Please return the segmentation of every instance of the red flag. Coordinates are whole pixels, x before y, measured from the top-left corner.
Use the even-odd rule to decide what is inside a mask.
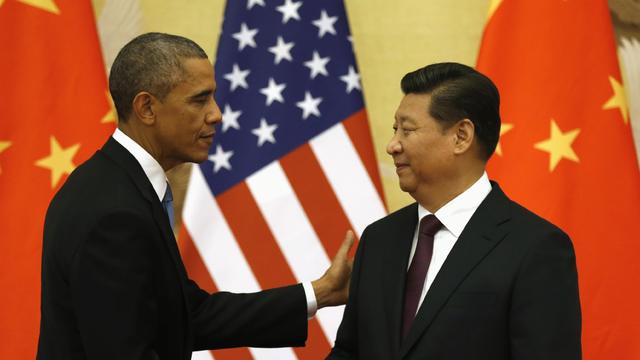
[[[622,359],[640,359],[640,309],[637,305],[640,292],[637,282],[640,272],[640,240],[638,225],[640,218],[640,179],[617,58],[609,10],[605,0],[584,2],[559,0],[521,1],[504,0],[498,6],[486,26],[477,68],[496,82],[502,97],[502,124],[500,148],[489,164],[489,175],[498,180],[512,198],[563,228],[573,239],[577,257],[583,318],[583,351],[585,360]]]
[[[96,151],[114,129],[114,115],[110,111],[105,73],[90,1],[38,0],[2,0],[0,4],[0,45],[2,52],[0,59],[0,227],[2,235],[0,242],[0,332],[0,359],[26,359],[35,357],[39,325],[41,249],[43,220],[50,199],[72,170]]]

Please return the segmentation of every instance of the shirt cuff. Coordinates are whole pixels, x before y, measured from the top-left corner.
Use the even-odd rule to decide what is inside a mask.
[[[304,290],[307,302],[307,315],[308,319],[310,319],[315,316],[315,315],[317,311],[317,302],[313,288],[311,282],[305,282],[303,283],[302,283]]]

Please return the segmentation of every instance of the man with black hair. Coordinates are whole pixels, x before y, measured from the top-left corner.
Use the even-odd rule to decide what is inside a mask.
[[[46,216],[43,243],[41,321],[37,358],[41,360],[103,359],[107,360],[150,359],[190,359],[193,350],[246,346],[261,347],[304,346],[307,334],[307,320],[318,308],[342,304],[346,301],[350,268],[347,253],[353,241],[352,234],[348,235],[328,271],[317,281],[250,294],[206,293],[187,277],[172,230],[172,196],[165,172],[183,162],[205,162],[221,113],[213,97],[216,87],[212,65],[203,50],[191,40],[178,36],[150,32],[135,38],[120,51],[111,68],[109,86],[119,117],[118,130],[95,155],[75,170],[51,202]]]
[[[401,189],[411,195],[416,202],[372,224],[364,231],[356,255],[350,288],[350,295],[330,359],[529,360],[576,360],[581,358],[581,318],[575,257],[571,241],[562,230],[510,200],[495,182],[490,182],[485,171],[486,163],[495,150],[500,133],[499,92],[490,79],[470,67],[455,63],[441,63],[427,66],[405,75],[401,82],[404,96],[395,114],[394,134],[386,150],[393,157]]]

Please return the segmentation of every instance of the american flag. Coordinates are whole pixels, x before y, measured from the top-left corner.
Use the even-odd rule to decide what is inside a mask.
[[[247,0],[227,2],[215,67],[217,90],[216,98],[223,112],[223,119],[210,152],[209,160],[192,169],[182,216],[185,227],[179,236],[186,264],[192,277],[208,290],[248,292],[316,279],[327,269],[348,228],[360,235],[366,226],[386,214],[362,94],[362,89],[353,51],[344,4],[341,0],[307,1],[281,1]],[[344,310],[340,307],[323,309],[309,322],[309,336],[306,348],[250,349],[196,353],[193,358],[311,359],[325,358],[333,343]]]

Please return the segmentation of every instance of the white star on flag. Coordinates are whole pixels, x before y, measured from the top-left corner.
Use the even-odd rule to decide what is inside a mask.
[[[290,52],[295,43],[292,42],[286,43],[281,36],[278,35],[277,44],[269,48],[269,52],[273,53],[275,56],[274,60],[275,64],[279,64],[281,60],[285,59],[289,61],[293,60]]]
[[[266,105],[269,106],[273,101],[277,101],[284,104],[284,99],[281,92],[285,89],[286,85],[285,83],[277,84],[272,77],[271,79],[270,77],[269,82],[267,87],[260,89],[261,93],[266,96]]]
[[[349,66],[348,74],[344,75],[340,77],[341,80],[346,83],[347,89],[346,87],[346,92],[349,93],[354,89],[356,89],[361,90],[360,77],[360,75],[354,70],[353,66]]]
[[[284,25],[286,23],[291,19],[301,20],[299,15],[298,10],[302,5],[302,1],[297,2],[293,2],[290,0],[285,0],[284,4],[277,7],[277,11],[281,12],[283,17],[282,21]]]
[[[248,85],[246,79],[250,72],[250,70],[241,70],[237,64],[234,64],[233,67],[232,72],[224,75],[225,79],[231,82],[230,88],[233,92],[238,86],[243,88],[248,89]]]
[[[306,90],[304,100],[296,103],[296,106],[303,110],[303,119],[307,119],[311,114],[320,117],[320,113],[318,107],[321,102],[322,102],[322,98],[318,97],[319,98],[313,98],[310,92]]]
[[[260,121],[260,126],[252,130],[251,132],[258,137],[258,147],[262,146],[266,142],[275,143],[274,131],[278,128],[278,124],[273,124],[269,125],[264,117]]]
[[[329,17],[326,11],[322,10],[320,18],[312,22],[318,29],[318,35],[321,39],[326,33],[330,33],[336,36],[336,31],[334,27],[335,22],[338,20],[338,16]]]
[[[254,6],[257,5],[263,6],[264,7],[265,5],[264,0],[248,0],[247,5],[247,9],[251,10],[250,9]]]
[[[321,58],[318,52],[314,50],[313,57],[311,60],[305,62],[304,65],[310,69],[310,73],[311,79],[315,78],[319,73],[328,77],[328,73],[326,69],[326,64],[330,61],[330,57]]]
[[[233,111],[231,107],[227,103],[224,108],[224,111],[222,115],[222,130],[224,134],[229,128],[233,128],[237,130],[240,130],[238,119],[242,112],[241,110]]]
[[[234,151],[229,151],[225,152],[220,145],[217,145],[215,154],[208,155],[208,159],[214,163],[214,167],[213,171],[216,173],[223,168],[227,170],[231,170],[231,166],[229,160],[231,156],[233,156]]]
[[[239,51],[242,51],[246,46],[255,47],[257,46],[254,37],[258,33],[258,29],[249,29],[245,23],[241,23],[241,29],[239,32],[232,34],[232,37],[239,42],[238,47]]]

